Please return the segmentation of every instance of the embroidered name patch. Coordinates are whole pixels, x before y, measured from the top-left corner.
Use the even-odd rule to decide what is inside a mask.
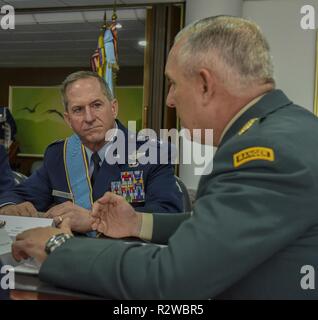
[[[236,168],[248,162],[256,160],[274,161],[275,159],[274,153],[273,149],[264,147],[252,147],[243,150],[233,155],[233,159],[234,167]]]

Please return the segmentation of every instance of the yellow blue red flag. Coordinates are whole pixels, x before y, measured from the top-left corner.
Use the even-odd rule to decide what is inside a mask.
[[[106,22],[106,13],[105,16],[105,22],[102,28],[98,38],[98,43],[97,48],[91,58],[91,67],[93,71],[97,72],[100,76],[104,78],[108,85],[112,93],[114,93],[114,84],[116,77],[116,73],[119,69],[118,61],[117,32],[116,26],[117,22],[117,16],[114,11],[111,24]]]

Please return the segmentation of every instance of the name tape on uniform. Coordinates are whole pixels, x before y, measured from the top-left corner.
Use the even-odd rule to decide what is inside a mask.
[[[64,192],[56,190],[53,190],[52,192],[52,196],[54,196],[64,198],[66,199],[73,200],[73,197],[71,193]]]

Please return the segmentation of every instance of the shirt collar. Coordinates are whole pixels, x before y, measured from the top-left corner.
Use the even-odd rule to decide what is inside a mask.
[[[240,116],[253,106],[259,101],[261,100],[261,99],[265,94],[262,95],[255,98],[242,108],[228,123],[224,129],[222,133],[220,138],[219,145],[220,145],[222,140],[227,132],[236,120],[239,119]]]
[[[118,131],[118,126],[116,120],[115,122],[114,129],[113,133],[110,138],[103,146],[98,152],[98,154],[101,160],[101,164],[104,161],[106,152],[109,146],[113,143]],[[94,152],[87,147],[85,146],[84,145],[86,152],[89,165],[91,162],[91,157],[93,153]]]

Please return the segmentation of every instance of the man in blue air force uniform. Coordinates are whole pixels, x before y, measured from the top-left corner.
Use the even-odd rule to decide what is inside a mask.
[[[5,149],[3,145],[0,145],[0,194],[14,186],[14,181],[13,177],[8,161],[7,155]]]
[[[107,190],[123,196],[137,211],[170,213],[182,210],[181,194],[176,184],[173,167],[170,162],[166,164],[142,164],[138,162],[138,150],[141,144],[146,143],[137,141],[136,146],[132,153],[128,154],[129,144],[134,142],[132,138],[128,139],[128,131],[119,121],[115,120],[118,110],[117,100],[113,98],[109,88],[102,78],[91,72],[80,71],[68,76],[63,83],[62,92],[65,108],[64,116],[66,121],[73,130],[75,134],[63,141],[55,142],[48,147],[45,153],[43,166],[38,170],[24,183],[18,186],[11,192],[6,193],[0,198],[1,214],[12,214],[36,216],[38,211],[47,211],[46,216],[54,218],[56,223],[62,222],[64,218],[69,217],[73,231],[84,233],[91,231],[91,223],[90,212],[93,201],[102,196]],[[116,141],[124,136],[125,150],[113,148]],[[158,155],[161,144],[156,141],[149,145],[158,149]],[[114,164],[109,164],[108,158],[115,159],[119,160]]]

